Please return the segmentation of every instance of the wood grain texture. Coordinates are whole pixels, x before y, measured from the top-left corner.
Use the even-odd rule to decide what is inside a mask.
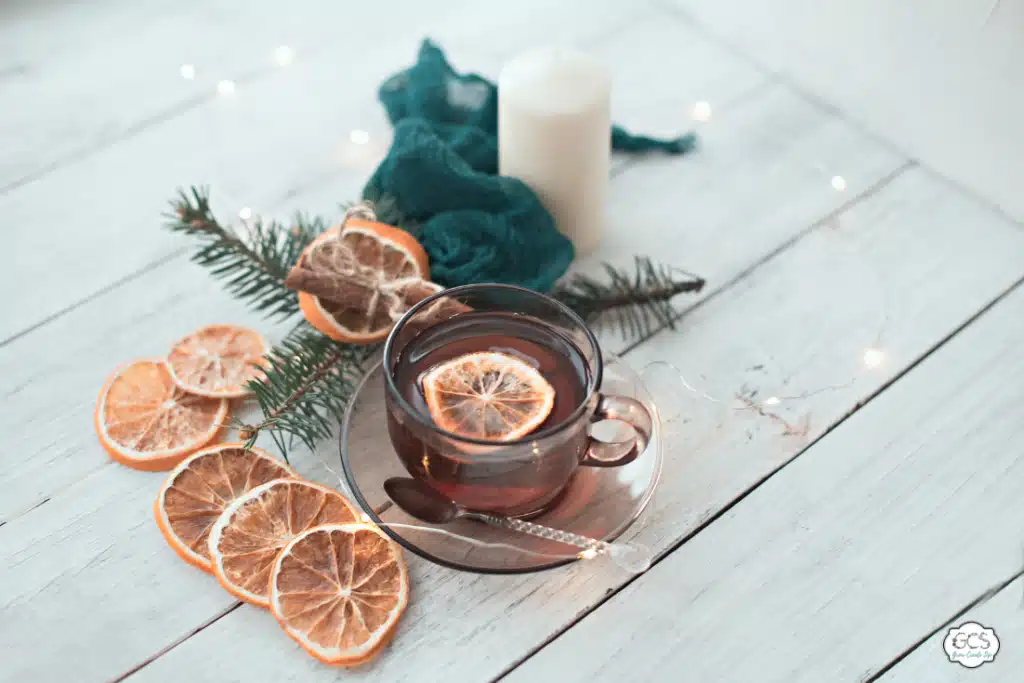
[[[377,3],[322,3],[303,0],[289,3],[288,12],[271,2],[170,2],[159,0],[132,3],[118,0],[92,3],[6,3],[0,10],[0,43],[5,46],[0,73],[3,100],[12,104],[0,108],[0,129],[20,132],[7,138],[0,166],[0,190],[26,184],[61,166],[79,161],[103,148],[217,99],[216,85],[222,79],[235,80],[241,91],[281,70],[273,51],[284,43],[292,48],[298,61],[315,59],[320,51],[342,52],[346,47],[361,52],[379,42],[414,45],[428,21],[446,21],[464,10],[465,0],[443,0],[430,5],[402,0]],[[195,79],[183,79],[178,68],[186,63],[196,66]],[[361,27],[386,25],[387,31],[357,30]]]
[[[1020,530],[1024,524],[1024,451],[1019,432],[1024,404],[1024,357],[1018,351],[1023,340],[1024,290],[1022,286],[714,523],[514,672],[507,680],[648,680],[685,675],[689,680],[744,681],[864,681],[985,590],[1021,570]]]
[[[807,433],[787,436],[777,420],[747,410],[731,411],[715,424],[677,419],[672,428],[676,444],[668,451],[661,488],[639,526],[628,537],[664,551],[819,436],[1015,280],[1020,269],[1024,235],[977,206],[952,194],[922,171],[914,171],[839,218],[838,228],[825,225],[686,318],[683,329],[659,334],[627,356],[639,369],[655,359],[668,359],[683,369],[695,362],[707,391],[724,398],[761,389],[793,397],[776,408],[782,419],[807,426]],[[628,577],[600,564],[577,566],[532,576],[492,577],[457,573],[410,558],[413,586],[412,603],[391,649],[361,675],[376,681],[483,680],[500,674],[589,610]],[[277,680],[332,680],[336,673],[318,665],[282,639],[275,624],[259,611],[242,608],[228,614],[139,671],[132,680],[157,681],[180,675],[204,681],[265,676]],[[850,284],[850,271],[841,266],[859,253],[864,268],[874,269],[886,310],[880,311],[879,299]],[[860,364],[864,343],[877,343],[880,323],[888,362],[867,373]],[[196,611],[197,624],[230,602],[226,596],[220,605],[201,604]],[[206,578],[168,568],[183,587]],[[980,260],[990,265],[982,279],[961,266]],[[903,259],[907,244],[919,245],[917,259]],[[920,209],[928,204],[942,209],[924,219]],[[146,543],[157,554],[159,539]],[[154,614],[146,628],[159,628]],[[937,273],[962,273],[951,278],[937,277]],[[112,620],[109,629],[124,628]]]
[[[1020,121],[1024,116],[1024,95],[1016,68],[1024,59],[1020,34],[1024,21],[1024,3],[1011,0],[911,0],[895,3],[884,0],[840,0],[824,3],[790,0],[768,3],[755,0],[725,3],[708,0],[666,0],[684,9],[704,30],[717,35],[774,72],[840,108],[848,116],[895,143],[902,150],[996,204],[1019,221],[1024,219],[1024,202],[1016,180],[1024,171],[1024,138],[1020,134]]]
[[[878,680],[884,683],[956,683],[970,681],[982,683],[999,683],[1016,680],[1024,669],[1024,650],[1021,646],[1024,641],[1024,579],[1018,578],[989,599],[951,622],[943,625],[937,633],[919,646],[904,659]],[[1000,649],[994,661],[973,669],[968,669],[949,661],[943,649],[943,642],[949,628],[959,626],[967,621],[974,621],[995,630],[1000,642]]]
[[[234,96],[211,98],[137,134],[0,197],[0,213],[20,229],[10,232],[11,244],[22,256],[0,279],[0,287],[5,290],[31,278],[35,284],[32,298],[11,301],[0,324],[1,342],[75,303],[157,263],[181,247],[182,240],[157,229],[176,187],[202,183],[214,188],[214,208],[230,222],[244,205],[263,216],[295,207],[295,197],[309,187],[328,184],[334,189],[329,206],[304,206],[311,211],[322,211],[358,197],[364,182],[387,150],[391,129],[376,98],[377,87],[387,77],[413,62],[424,33],[448,46],[454,63],[481,68],[497,64],[551,34],[569,42],[590,43],[637,12],[614,2],[587,3],[580,0],[560,4],[549,19],[558,30],[532,18],[545,3],[535,0],[504,7],[501,12],[474,2],[458,13],[434,11],[424,20],[419,9],[390,31],[357,31],[285,69],[276,69],[248,84],[240,83]],[[371,142],[359,146],[348,139],[352,129],[368,130]],[[729,74],[724,73],[722,92],[731,89]],[[502,35],[487,45],[480,35]]]

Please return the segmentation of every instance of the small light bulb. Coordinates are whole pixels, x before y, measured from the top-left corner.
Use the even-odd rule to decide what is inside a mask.
[[[884,360],[885,356],[881,350],[874,348],[867,348],[863,354],[863,362],[866,367],[871,368],[875,368],[881,365]]]
[[[359,145],[364,145],[368,143],[370,138],[368,131],[356,129],[350,132],[350,139],[352,143]]]
[[[253,213],[251,207],[243,207],[239,212],[239,216],[243,221],[247,221],[252,217]]]
[[[831,183],[832,187],[837,191],[843,191],[847,188],[847,184],[845,180],[842,176],[832,176]]]
[[[281,66],[286,66],[292,63],[294,59],[294,51],[288,45],[282,45],[277,48],[276,49],[274,54],[276,63]]]
[[[180,73],[183,78],[187,80],[194,80],[196,74],[196,70],[194,64],[182,64],[180,68]]]
[[[592,559],[598,556],[598,552],[595,548],[592,547],[584,549],[577,555],[582,559]]]
[[[217,89],[219,94],[225,96],[229,96],[234,94],[236,86],[234,81],[230,80],[223,80],[218,83]]]
[[[692,112],[692,118],[697,121],[702,122],[707,122],[711,117],[711,105],[706,101],[699,101],[695,103]]]
[[[772,406],[780,404],[780,399],[775,396],[771,396],[764,400],[763,405],[768,406]]]

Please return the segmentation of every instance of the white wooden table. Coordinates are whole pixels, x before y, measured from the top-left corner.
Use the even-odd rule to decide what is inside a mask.
[[[1013,220],[852,122],[702,27],[699,2],[571,1],[354,3],[109,0],[97,3],[9,2],[0,6],[0,208],[7,249],[0,277],[0,429],[6,437],[0,478],[0,680],[7,681],[541,681],[1024,681],[1024,619],[1021,608],[1024,555],[1024,229]],[[354,197],[387,144],[388,126],[374,96],[378,82],[411,61],[424,35],[438,39],[458,67],[495,75],[502,61],[536,42],[568,42],[595,52],[615,67],[615,118],[638,130],[671,133],[687,127],[695,101],[712,104],[698,155],[617,161],[612,182],[611,223],[598,254],[579,263],[584,270],[640,252],[697,271],[710,281],[701,298],[682,302],[679,326],[630,345],[609,334],[603,342],[639,369],[658,359],[670,362],[729,408],[670,422],[665,475],[652,505],[627,535],[659,552],[655,566],[635,578],[595,561],[528,576],[460,574],[409,556],[414,595],[393,644],[374,663],[357,671],[333,670],[306,657],[265,612],[239,603],[166,548],[149,508],[162,475],[132,471],[108,461],[90,424],[95,395],[111,368],[133,357],[161,354],[173,339],[205,322],[238,322],[281,333],[231,299],[187,258],[189,244],[159,229],[160,213],[179,184],[210,184],[221,212],[283,216],[298,208],[337,217],[337,203]],[[996,661],[973,671],[948,663],[940,645],[947,628],[970,618],[997,629],[1003,644]],[[323,453],[299,453],[295,464],[307,476],[329,482]],[[280,67],[273,52],[282,43],[294,49],[294,63]],[[217,95],[220,80],[236,82],[233,96]],[[369,132],[368,146],[349,141],[356,129]],[[178,73],[185,63],[196,66],[193,81]]]

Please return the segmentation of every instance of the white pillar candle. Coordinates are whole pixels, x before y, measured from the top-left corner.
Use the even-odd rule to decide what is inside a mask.
[[[610,77],[607,69],[586,54],[564,48],[543,48],[526,53],[514,59],[502,69],[498,82],[498,103],[499,173],[521,179],[538,195],[545,207],[553,216],[560,231],[570,238],[579,252],[585,252],[597,246],[604,221],[605,199],[609,177],[611,147],[610,96]]]

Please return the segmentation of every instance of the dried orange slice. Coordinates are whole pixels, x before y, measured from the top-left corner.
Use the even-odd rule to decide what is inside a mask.
[[[477,352],[464,355],[432,367],[421,380],[424,395],[431,417],[440,428],[457,435],[487,440],[509,441],[521,438],[532,432],[546,420],[554,405],[555,391],[539,371],[519,358],[501,352]]]
[[[229,401],[186,394],[174,384],[167,363],[161,359],[145,359],[133,362],[115,371],[102,388],[94,414],[95,427],[101,444],[115,461],[136,469],[151,471],[166,470],[175,466],[186,456],[207,444],[215,438],[228,418]]]
[[[236,325],[219,324],[203,327],[180,340],[173,345],[167,360],[173,381],[183,390],[196,395],[221,398],[237,398],[248,394],[247,382],[259,376],[261,372],[260,366],[269,347],[263,336],[251,329]]]
[[[369,661],[389,642],[396,625],[408,602],[409,586],[406,567],[399,548],[377,528],[366,524],[317,526],[297,536],[279,554],[272,569],[270,584],[270,608],[283,629],[315,658],[330,664],[353,666]]]
[[[351,217],[343,227],[327,231],[306,248],[286,280],[287,286],[298,291],[299,305],[307,321],[324,334],[338,341],[358,343],[370,343],[384,339],[396,320],[415,303],[441,290],[440,286],[428,281],[429,271],[427,255],[422,246],[408,233],[392,226]]]
[[[357,521],[358,516],[353,506],[336,490],[306,481],[283,479],[262,484],[236,499],[221,515],[213,525],[208,542],[214,573],[223,587],[240,599],[262,607],[268,607],[268,582],[272,566],[280,550],[298,534],[309,528],[328,523],[348,523]]]
[[[273,480],[298,476],[292,469],[258,448],[246,448],[244,443],[228,443],[205,449],[189,457],[170,473],[160,490],[154,504],[154,512],[158,526],[170,546],[185,561],[206,571],[213,571],[208,548],[208,540],[211,529],[224,510],[237,498],[257,486]]]

